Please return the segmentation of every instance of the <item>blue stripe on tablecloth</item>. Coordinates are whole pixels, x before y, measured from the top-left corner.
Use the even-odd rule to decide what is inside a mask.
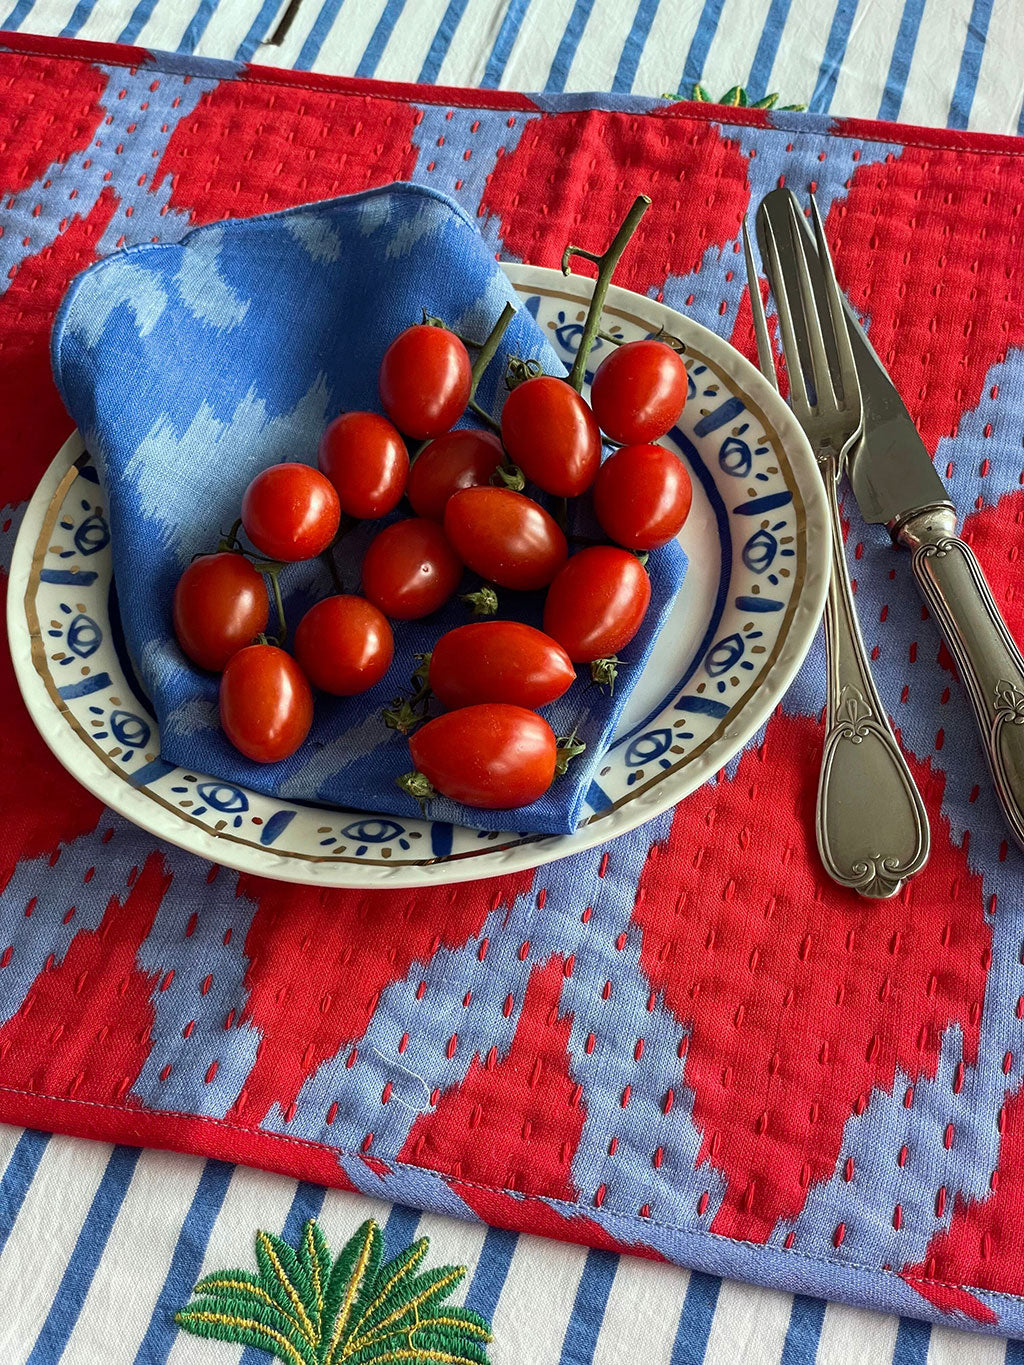
[[[721,1278],[694,1271],[690,1276],[671,1357],[671,1365],[703,1365],[721,1284]]]
[[[931,1324],[916,1320],[905,1319],[900,1322],[891,1365],[926,1365],[931,1334]]]
[[[295,67],[301,69],[310,69],[314,63],[327,36],[345,0],[324,0],[316,20],[306,39],[295,63]]]
[[[611,88],[613,92],[631,93],[637,69],[651,28],[659,7],[660,0],[639,0],[633,20],[622,50]]]
[[[418,83],[431,83],[435,82],[467,6],[469,0],[450,0],[445,12],[432,41],[417,78]]]
[[[588,1252],[565,1334],[560,1361],[562,1365],[587,1365],[591,1362],[600,1332],[609,1296],[619,1262],[619,1255],[605,1250],[592,1249]]]
[[[140,32],[151,16],[157,4],[157,0],[139,0],[127,24],[116,39],[117,42],[130,44],[134,43]]]
[[[1007,1348],[1005,1358],[1005,1365],[1024,1365],[1024,1341],[1016,1340],[1011,1340],[1007,1342]]]
[[[79,1234],[60,1283],[26,1365],[52,1365],[60,1359],[78,1319],[116,1218],[131,1182],[141,1150],[117,1145],[112,1152]]]
[[[594,5],[594,0],[575,0],[572,11],[553,59],[544,88],[549,92],[559,92],[564,91],[570,69]]]
[[[810,1365],[816,1357],[822,1329],[826,1305],[822,1300],[801,1295],[793,1297],[789,1323],[779,1365]]]
[[[219,0],[201,0],[178,45],[177,52],[192,53],[200,42],[213,15],[218,7]]]
[[[238,62],[249,62],[253,55],[260,44],[268,35],[269,26],[280,8],[282,0],[264,0],[246,35],[236,52],[234,59]]]
[[[725,0],[705,0],[686,58],[677,93],[689,98],[694,84],[701,79],[710,47],[716,32]]]
[[[946,125],[952,128],[966,129],[974,99],[993,6],[993,0],[974,0],[968,24],[960,66]]]
[[[518,1235],[504,1229],[488,1228],[476,1267],[465,1300],[466,1306],[491,1321],[501,1296],[518,1242]]]
[[[50,1139],[50,1134],[26,1129],[21,1134],[8,1162],[0,1183],[0,1253],[1,1255]]]
[[[70,18],[61,31],[59,37],[75,37],[91,13],[97,0],[78,0]]]
[[[163,1365],[180,1330],[174,1321],[174,1313],[186,1304],[200,1272],[213,1228],[220,1213],[234,1168],[230,1163],[211,1159],[206,1161],[191,1204],[182,1224],[163,1285],[157,1298],[152,1316],[135,1358],[135,1365]]]
[[[299,1237],[306,1222],[311,1218],[316,1218],[319,1214],[326,1196],[326,1189],[305,1181],[298,1183],[281,1231],[282,1238],[294,1247],[298,1244]],[[247,1346],[240,1359],[239,1365],[266,1365],[267,1357],[263,1350],[252,1346]]]
[[[385,1253],[385,1259],[391,1258],[413,1241],[421,1216],[421,1211],[400,1205],[394,1205],[383,1230]]]
[[[383,12],[379,18],[355,72],[356,77],[371,78],[375,73],[377,66],[398,21],[404,9],[406,0],[387,0]]]
[[[878,118],[891,121],[898,118],[909,74],[924,8],[925,0],[905,0],[902,16],[894,45],[882,100],[878,112]]]
[[[809,112],[829,113],[839,74],[846,52],[854,18],[857,10],[858,0],[838,0],[826,44],[816,83],[808,105]]]
[[[768,85],[790,9],[791,0],[772,0],[753,60],[747,84],[748,93],[751,99],[761,99],[768,91]]]
[[[17,0],[17,2],[6,18],[0,24],[0,29],[11,31],[16,31],[34,7],[35,0]]]
[[[495,88],[500,84],[504,71],[531,0],[510,0],[489,56],[481,83],[484,88]]]

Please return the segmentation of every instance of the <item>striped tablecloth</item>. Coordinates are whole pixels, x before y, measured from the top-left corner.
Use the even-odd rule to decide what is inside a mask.
[[[123,1361],[260,1365],[265,1356],[179,1334],[172,1317],[198,1276],[221,1264],[252,1264],[252,1233],[260,1226],[294,1237],[307,1217],[317,1216],[335,1248],[369,1215],[380,1220],[392,1253],[420,1234],[431,1237],[433,1260],[464,1262],[470,1269],[458,1296],[494,1322],[494,1365],[636,1361],[762,1365],[945,1365],[1024,1365],[1024,1346],[726,1282],[648,1262],[460,1223],[218,1162],[2,1128],[0,1140],[0,1360],[41,1365],[120,1365]],[[715,97],[738,85],[752,102],[773,92],[813,110],[1001,132],[1024,132],[1024,6],[1017,0],[629,0],[140,0],[18,0],[0,19],[0,28],[103,40],[339,74],[508,88],[690,94],[698,81]]]

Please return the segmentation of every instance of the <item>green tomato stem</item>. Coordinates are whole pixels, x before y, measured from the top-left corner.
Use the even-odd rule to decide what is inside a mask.
[[[578,350],[568,378],[569,385],[578,392],[582,390],[587,360],[600,326],[601,313],[613,273],[623,252],[652,201],[647,195],[638,195],[606,251],[600,255],[572,244],[566,246],[561,263],[563,275],[572,274],[571,261],[573,256],[584,257],[599,267]]]
[[[279,630],[279,638],[275,641],[278,645],[283,647],[287,638],[287,626],[285,612],[279,582],[280,565],[271,566],[268,560],[262,564],[258,563],[255,566],[264,577],[270,581],[272,598],[274,602],[278,620]]]
[[[471,411],[489,426],[491,429],[500,434],[501,428],[500,423],[485,409],[472,398],[471,398],[468,405],[469,410]]]
[[[470,397],[474,397],[481,378],[494,357],[503,336],[515,315],[515,310],[512,304],[507,302],[493,327],[482,344],[472,366],[472,383]]]

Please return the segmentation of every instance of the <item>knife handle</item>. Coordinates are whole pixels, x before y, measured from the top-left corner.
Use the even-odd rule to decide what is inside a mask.
[[[816,832],[820,857],[831,879],[867,897],[886,898],[898,892],[904,880],[919,870],[928,858],[930,840],[927,816],[919,792],[893,734],[873,680],[854,605],[844,549],[836,490],[836,468],[834,458],[818,458],[830,506],[832,571],[825,613],[827,680],[826,732],[818,794]]]
[[[1016,841],[1024,847],[1024,658],[1008,631],[978,561],[970,547],[956,533],[955,513],[950,505],[928,508],[905,522],[898,532],[899,543],[912,550],[914,572],[923,598],[940,627],[968,691],[997,794]]]

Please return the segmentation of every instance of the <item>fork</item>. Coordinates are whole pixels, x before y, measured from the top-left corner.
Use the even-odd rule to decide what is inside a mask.
[[[811,211],[818,256],[813,259],[804,244],[804,230],[792,201],[778,232],[763,204],[757,214],[764,266],[775,300],[793,410],[811,445],[826,489],[831,525],[831,577],[824,618],[827,683],[826,728],[816,809],[816,839],[823,864],[831,879],[869,898],[889,898],[928,860],[929,826],[921,797],[891,729],[873,679],[858,621],[846,562],[837,493],[846,458],[862,430],[861,396],[838,285],[817,206],[811,195]],[[749,235],[744,222],[743,241],[759,362],[764,375],[779,388]]]

